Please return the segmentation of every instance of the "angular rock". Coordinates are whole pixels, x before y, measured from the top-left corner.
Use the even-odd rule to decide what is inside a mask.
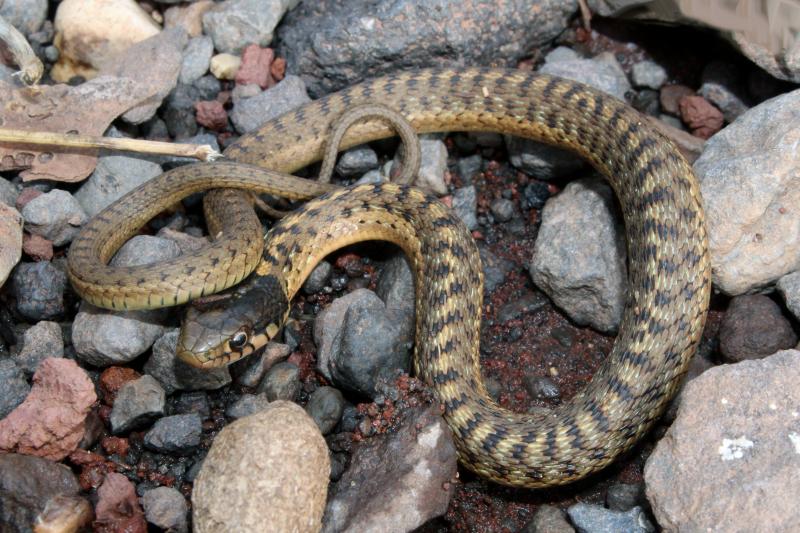
[[[771,284],[784,275],[800,268],[800,239],[785,239],[800,223],[800,213],[791,206],[800,205],[800,175],[796,171],[796,147],[800,139],[800,89],[767,101],[749,110],[707,142],[702,154],[692,166],[700,181],[709,236],[713,281],[722,292],[729,295],[743,294]]]
[[[94,527],[107,531],[122,531],[134,533],[145,533],[147,529],[146,521],[133,484],[123,475],[115,472],[107,473],[104,482],[97,490],[98,499],[95,510],[95,518]]]
[[[183,495],[174,488],[162,486],[145,492],[142,498],[146,521],[164,530],[176,533],[186,533],[188,529],[188,505]]]
[[[533,49],[550,41],[567,27],[567,22],[576,9],[576,3],[551,0],[516,0],[500,3],[446,0],[435,3],[402,1],[378,3],[362,0],[343,3],[336,0],[325,0],[317,2],[304,2],[288,14],[277,31],[278,53],[308,83],[310,93],[316,97],[350,85],[357,81],[405,68],[448,65],[455,66],[485,64],[515,65]]]
[[[92,217],[128,192],[163,172],[160,165],[145,159],[120,155],[108,155],[99,158],[94,172],[74,195],[88,216]]]
[[[116,396],[110,416],[110,424],[113,433],[118,435],[147,426],[155,419],[163,415],[165,410],[166,395],[164,389],[156,379],[149,375],[144,375],[137,379],[126,383],[122,386]]]
[[[268,46],[273,38],[273,31],[280,21],[286,11],[292,9],[298,4],[299,0],[228,0],[218,4],[203,15],[203,25],[204,33],[212,37],[216,50],[228,53],[240,53],[246,45],[255,44],[262,46]]]
[[[330,466],[328,449],[316,425],[300,406],[289,402],[278,401],[271,404],[264,410],[229,424],[216,436],[195,481],[192,497],[194,530],[199,533],[227,530],[258,531],[306,531],[319,530],[326,499]]]
[[[433,518],[445,513],[454,491],[452,481],[457,473],[456,451],[451,432],[442,418],[436,406],[414,408],[408,420],[415,423],[401,425],[397,432],[374,437],[357,445],[353,453],[350,467],[333,488],[326,508],[323,531],[411,531]]]
[[[36,263],[22,263],[16,267],[13,278],[17,302],[17,310],[24,316],[32,320],[40,320],[54,318],[64,313],[64,294],[67,284],[67,277],[63,270],[56,267],[49,261],[41,261]]]
[[[580,502],[568,508],[567,513],[579,533],[586,533],[606,531],[637,533],[650,533],[655,531],[655,527],[648,519],[641,508],[635,507],[628,512],[612,511],[601,506]]]
[[[21,404],[22,404],[30,391],[30,387],[27,382],[25,374],[22,369],[12,360],[3,357],[0,361],[0,388],[3,392],[0,396],[0,421],[4,418]]]
[[[793,529],[800,521],[800,509],[796,504],[796,495],[800,489],[796,466],[800,452],[800,389],[796,386],[800,375],[800,351],[786,350],[766,358],[712,368],[686,385],[676,419],[648,459],[644,471],[647,496],[657,521],[665,530],[684,531],[780,531]]]
[[[800,271],[797,271],[782,277],[778,282],[776,286],[779,292],[783,298],[789,311],[800,321]]]
[[[38,196],[26,204],[21,213],[26,223],[26,229],[51,241],[56,246],[61,246],[71,241],[77,234],[82,224],[88,221],[88,217],[76,199],[66,191],[58,189],[54,189],[49,192]]]
[[[770,355],[780,350],[794,347],[798,340],[789,321],[783,316],[778,305],[768,297],[763,295],[745,295],[732,298],[720,327],[720,351],[727,362],[737,362],[747,359],[759,359]]]
[[[76,449],[85,431],[85,421],[91,407],[97,399],[93,384],[86,373],[72,360],[61,358],[48,358],[41,363],[33,378],[33,386],[25,401],[0,421],[0,451],[21,453],[43,457],[59,461]]]
[[[305,103],[310,102],[303,80],[296,76],[288,75],[280,83],[269,89],[249,98],[235,100],[230,117],[237,131],[242,134],[250,132],[255,130],[267,121],[277,117]]]
[[[41,321],[25,331],[21,351],[14,356],[14,360],[27,375],[32,376],[35,372],[40,362],[49,357],[59,358],[64,356],[64,342],[61,328],[57,322]]]
[[[529,268],[532,279],[545,293],[579,325],[588,325],[602,332],[612,332],[618,329],[622,317],[627,280],[625,261],[626,249],[622,224],[614,215],[611,188],[603,182],[591,179],[573,181],[557,196],[548,201],[542,213],[542,224],[534,246],[533,256]]]
[[[176,357],[176,347],[179,334],[179,329],[174,329],[161,336],[153,345],[152,354],[144,366],[144,371],[157,379],[169,395],[178,390],[216,390],[228,384],[232,381],[228,367],[212,369],[198,369],[188,365]]]
[[[196,413],[174,415],[158,419],[149,431],[145,434],[144,439],[145,446],[157,452],[180,455],[187,455],[196,449],[200,442],[202,434],[202,417]]]

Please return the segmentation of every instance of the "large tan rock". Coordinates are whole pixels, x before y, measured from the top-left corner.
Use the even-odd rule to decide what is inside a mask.
[[[329,453],[325,442],[316,424],[300,406],[290,402],[275,401],[264,410],[238,420],[224,428],[215,439],[195,483],[192,497],[194,529],[196,533],[223,531],[252,532],[274,531],[289,532],[304,532],[319,531],[326,501],[330,467]]]

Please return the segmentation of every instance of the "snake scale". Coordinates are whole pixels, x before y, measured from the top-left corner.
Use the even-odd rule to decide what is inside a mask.
[[[652,425],[676,390],[702,334],[710,297],[710,269],[700,192],[691,168],[670,142],[647,125],[638,113],[618,100],[582,84],[537,73],[498,69],[432,69],[394,74],[359,84],[302,106],[266,124],[228,148],[225,155],[234,162],[181,167],[150,181],[98,215],[82,232],[69,251],[70,278],[78,291],[91,302],[110,308],[138,308],[177,304],[240,282],[253,267],[257,270],[228,304],[206,313],[204,321],[189,320],[182,339],[192,335],[187,326],[230,328],[220,339],[228,353],[210,356],[194,355],[182,340],[181,356],[196,366],[215,366],[248,354],[273,335],[304,278],[326,253],[359,240],[384,239],[400,244],[412,262],[416,278],[416,319],[415,370],[434,390],[455,438],[461,463],[471,470],[501,484],[533,488],[568,483],[601,469],[634,444]],[[620,330],[611,352],[586,387],[568,401],[544,413],[524,414],[507,411],[491,400],[480,377],[479,328],[482,309],[482,271],[476,248],[468,232],[438,200],[410,187],[392,184],[367,185],[346,189],[258,169],[290,173],[320,159],[332,122],[350,107],[376,101],[398,111],[419,132],[454,131],[490,131],[530,138],[572,150],[586,159],[608,179],[618,198],[625,221],[630,285]],[[214,192],[222,215],[207,207],[210,216],[232,216],[231,228],[220,230],[220,242],[163,266],[110,270],[102,265],[145,220],[185,195],[213,187],[230,188]],[[244,200],[230,189],[255,189],[299,199],[320,196],[279,222],[268,234],[266,245],[230,244],[243,226],[258,223],[237,212]],[[390,128],[374,121],[354,126],[343,138],[343,148],[392,135]],[[279,313],[251,332],[240,329],[253,305],[260,308],[252,313]]]

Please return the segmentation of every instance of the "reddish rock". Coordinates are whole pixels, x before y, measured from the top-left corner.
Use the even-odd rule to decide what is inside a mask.
[[[701,96],[683,96],[679,101],[679,107],[682,120],[687,124],[695,136],[707,139],[722,128],[724,121],[723,113],[716,107]]]
[[[119,390],[127,382],[135,380],[141,377],[140,373],[130,368],[114,366],[107,368],[101,373],[99,383],[103,401],[107,405],[112,406]]]
[[[129,443],[127,439],[113,436],[102,438],[101,445],[106,453],[119,455],[121,457],[126,457],[129,449]]]
[[[58,461],[76,449],[85,432],[85,421],[93,403],[97,400],[93,384],[86,373],[72,360],[61,358],[47,358],[40,364],[33,378],[33,386],[26,400],[0,422],[0,450],[38,456]]]
[[[39,196],[44,193],[39,190],[32,187],[24,187],[16,199],[15,207],[21,211],[28,202]]]
[[[679,115],[679,102],[682,97],[696,94],[693,90],[683,85],[674,84],[662,86],[660,93],[660,102],[663,112],[675,115]]]
[[[23,251],[32,258],[38,261],[50,261],[53,257],[53,243],[49,240],[39,235],[25,233],[23,236]]]
[[[145,518],[133,485],[124,475],[116,473],[109,473],[97,492],[98,500],[95,510],[96,519],[93,525],[96,532],[115,533],[119,532],[134,533],[147,533],[147,526]]]
[[[79,449],[69,454],[69,461],[73,464],[81,468],[79,476],[79,483],[82,489],[86,491],[99,487],[105,479],[107,474],[116,470],[116,465],[112,462],[106,460],[103,456]]]
[[[235,78],[237,85],[258,84],[263,90],[273,86],[276,82],[271,75],[271,66],[275,58],[274,51],[269,48],[262,48],[255,44],[251,44],[245,48],[242,54],[242,62]]]
[[[216,100],[204,101],[195,102],[194,106],[196,111],[196,119],[197,123],[213,131],[219,131],[225,129],[228,123],[228,117],[226,112],[222,103]]]
[[[272,63],[270,69],[270,73],[272,77],[276,82],[280,81],[284,78],[286,69],[286,60],[283,58],[276,58]]]

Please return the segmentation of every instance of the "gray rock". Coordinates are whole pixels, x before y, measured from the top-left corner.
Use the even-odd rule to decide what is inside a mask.
[[[665,531],[792,531],[800,521],[800,509],[796,504],[800,483],[796,467],[800,450],[800,389],[796,386],[800,378],[800,351],[786,350],[765,358],[711,368],[687,384],[682,394],[677,418],[657,445],[645,464],[644,475],[647,496],[657,521]],[[700,506],[689,502],[704,502]]]
[[[499,257],[490,251],[488,247],[479,242],[478,248],[484,273],[484,288],[485,292],[491,292],[498,286],[504,282],[507,274],[514,269],[514,262]]]
[[[376,152],[367,146],[362,146],[348,150],[340,156],[335,168],[339,175],[347,177],[362,174],[379,166],[378,156]]]
[[[598,180],[586,179],[572,182],[557,196],[548,201],[542,213],[542,224],[535,244],[529,271],[534,282],[578,325],[588,325],[602,332],[612,332],[618,329],[623,312],[627,280],[625,261],[626,250],[622,223],[613,215],[612,192],[608,185]]]
[[[176,357],[175,353],[179,332],[177,328],[167,332],[153,344],[152,354],[144,366],[144,371],[157,379],[170,395],[177,390],[216,390],[232,382],[230,373],[227,367],[211,369],[198,369],[188,365]]]
[[[510,136],[506,136],[506,143],[510,162],[515,167],[538,179],[545,180],[556,179],[574,173],[583,168],[586,164],[580,157],[566,150],[554,147],[528,139]]]
[[[236,419],[245,417],[266,409],[270,402],[265,393],[255,395],[251,394],[244,394],[239,399],[226,409],[225,413],[229,418]]]
[[[64,271],[56,267],[49,261],[40,261],[35,263],[19,263],[14,270],[13,277],[13,285],[17,302],[17,310],[25,317],[34,321],[52,319],[64,313],[64,293],[67,287],[67,277]]]
[[[16,203],[16,200],[19,194],[19,188],[11,182],[4,178],[0,178],[0,202],[2,202],[9,206],[14,207]]]
[[[135,266],[151,264],[171,259],[179,256],[181,251],[176,241],[147,235],[137,235],[124,244],[115,255],[111,262],[111,266]]]
[[[560,508],[550,505],[541,505],[537,510],[532,521],[523,529],[521,533],[575,533],[574,529],[569,523],[566,518],[566,514]]]
[[[212,39],[206,36],[199,36],[189,40],[186,47],[183,52],[183,56],[180,73],[178,79],[179,83],[192,84],[202,77],[208,72],[210,61],[214,51],[214,45]]]
[[[567,512],[578,533],[598,533],[607,532],[644,533],[654,532],[655,528],[641,508],[635,507],[627,512],[613,511],[600,506],[581,502],[569,507]]]
[[[576,60],[581,58],[579,54],[569,47],[563,46],[558,46],[546,54],[544,58],[545,63],[555,63]]]
[[[800,269],[800,239],[786,239],[800,224],[800,212],[790,207],[800,205],[800,175],[797,171],[796,148],[800,138],[800,89],[764,102],[749,110],[706,142],[702,153],[692,167],[700,180],[708,231],[713,281],[722,292],[729,295],[743,294],[770,285],[786,274]]]
[[[759,359],[771,355],[780,350],[794,347],[799,340],[790,323],[782,314],[778,305],[768,297],[763,295],[745,295],[732,298],[719,330],[720,350],[724,359],[729,362],[737,362],[747,359]]]
[[[454,193],[452,199],[452,208],[454,212],[464,223],[469,230],[475,229],[478,225],[477,216],[477,194],[474,186],[471,185],[457,189]]]
[[[323,531],[411,531],[429,520],[445,513],[454,490],[453,480],[457,474],[456,451],[451,432],[440,415],[437,405],[414,408],[408,419],[414,424],[403,424],[397,432],[374,437],[357,445],[353,453],[350,467],[330,492],[323,522]]]
[[[318,263],[304,283],[303,290],[305,294],[314,294],[323,290],[326,284],[327,284],[332,272],[332,265],[328,262],[323,260]]]
[[[376,286],[376,293],[389,309],[400,309],[408,311],[412,321],[415,302],[415,292],[414,275],[404,255],[398,254],[387,261],[382,270]]]
[[[191,85],[178,83],[165,100],[164,107],[161,113],[162,118],[166,124],[169,134],[176,139],[184,139],[192,136],[196,134],[198,130],[198,126],[195,117],[194,103],[199,100],[203,100],[208,98],[202,98],[200,91],[195,85]],[[200,79],[207,78],[207,76]]]
[[[800,271],[797,271],[782,277],[778,282],[776,286],[779,292],[783,298],[789,311],[800,321]]]
[[[292,350],[290,346],[286,344],[274,342],[269,342],[260,355],[251,356],[241,360],[231,365],[230,369],[237,383],[246,387],[254,388],[258,386],[269,369],[278,362],[284,360],[291,354]]]
[[[295,364],[287,362],[282,362],[273,366],[266,374],[258,388],[258,392],[265,393],[270,402],[280,400],[294,401],[301,388],[301,384],[299,378],[299,369]]]
[[[212,75],[208,74],[201,77],[192,84],[193,89],[197,92],[198,98],[201,100],[214,100],[222,90],[222,82]],[[213,134],[212,137],[216,138]]]
[[[230,117],[237,131],[242,134],[256,130],[267,121],[284,114],[303,104],[310,102],[303,80],[299,76],[287,75],[283,80],[273,87],[249,98],[234,100],[234,105]]]
[[[375,169],[367,172],[360,178],[355,182],[355,185],[382,183],[389,181],[389,178],[383,173],[382,169]]]
[[[705,66],[702,75],[702,84],[698,92],[722,111],[726,122],[733,122],[741,115],[748,110],[744,81],[736,66],[725,62],[715,61]]]
[[[408,329],[397,317],[402,311],[390,309],[372,292],[367,289],[358,289],[333,302],[317,316],[314,326],[314,338],[318,348],[317,369],[338,387],[371,397],[376,394],[376,386],[381,379],[391,380],[397,369],[408,370],[410,362],[410,338]]]
[[[525,386],[529,394],[536,399],[555,399],[560,397],[560,390],[557,384],[552,381],[549,377],[544,376],[526,375],[524,379]]]
[[[4,418],[25,400],[30,390],[30,387],[23,371],[13,360],[6,358],[0,358],[0,388],[3,392],[0,396],[0,421]]]
[[[444,180],[444,174],[447,167],[447,159],[448,155],[447,148],[442,140],[422,137],[420,139],[421,161],[420,168],[414,183],[419,188],[438,195],[445,195],[448,191],[447,186]],[[400,158],[399,154],[395,156],[393,163],[399,165]]]
[[[569,79],[590,85],[623,101],[626,99],[626,94],[631,91],[631,87],[624,72],[612,54],[604,53],[590,59],[577,59],[558,61],[549,61],[543,65],[540,72]]]
[[[306,411],[317,424],[323,435],[326,435],[334,429],[341,418],[343,413],[345,400],[341,392],[333,387],[324,386],[317,389],[310,396],[306,407]]]
[[[50,460],[34,456],[3,452],[0,456],[0,523],[4,531],[15,532],[31,532],[37,516],[43,511],[48,501],[57,496],[76,496],[80,490],[80,484],[68,466]]]
[[[193,513],[193,527],[198,531],[318,531],[322,526],[321,521],[325,505],[330,473],[330,462],[328,448],[316,425],[299,405],[281,401],[270,404],[266,409],[227,425],[215,438],[195,482],[192,495]],[[269,502],[269,513],[262,508],[254,509],[253,502]]]
[[[546,305],[547,301],[543,295],[537,291],[527,293],[503,305],[498,312],[497,318],[500,323],[504,323],[518,318],[524,314],[534,312],[540,309]]]
[[[483,159],[481,155],[476,154],[471,156],[460,158],[457,163],[457,170],[459,175],[466,184],[471,184],[474,177],[477,174],[483,169]]]
[[[628,511],[637,506],[644,508],[647,504],[645,493],[645,488],[643,483],[630,484],[624,483],[617,483],[609,487],[606,496],[606,502],[609,509],[619,511]]]
[[[53,242],[54,246],[61,246],[70,242],[77,234],[81,227],[89,218],[77,200],[69,192],[59,189],[54,189],[49,192],[39,195],[25,205],[21,211],[25,224],[26,229],[30,232],[41,236]]]
[[[198,413],[192,413],[181,415],[176,415],[160,418],[144,436],[144,442],[145,446],[157,452],[180,455],[187,455],[193,451],[199,446],[202,433],[202,419]]]
[[[210,405],[208,398],[208,394],[202,391],[194,391],[182,393],[172,397],[168,414],[183,414],[196,413],[204,418],[208,418],[211,413]]]
[[[541,210],[544,206],[551,195],[548,185],[546,183],[539,181],[532,181],[526,185],[523,191],[523,207],[530,209],[534,209]]]
[[[636,93],[633,99],[632,104],[634,108],[648,115],[656,117],[660,117],[660,108],[659,93],[656,91],[648,89],[642,89]]]
[[[164,530],[176,533],[186,533],[188,529],[188,505],[183,495],[176,489],[169,487],[162,486],[146,491],[142,497],[142,501],[147,521],[152,524]]]
[[[433,3],[405,1],[389,2],[323,0],[318,2],[304,2],[288,14],[277,30],[277,55],[283,57],[308,84],[310,93],[316,97],[331,92],[367,78],[409,68],[440,65],[458,66],[484,64],[514,65],[532,50],[550,41],[567,27],[567,22],[576,10],[576,3],[551,0],[515,0],[498,4],[469,1],[441,0]]]
[[[0,4],[0,16],[8,23],[14,27],[27,37],[36,32],[41,28],[47,18],[48,4],[47,0],[6,0]]]
[[[240,54],[247,45],[254,44],[264,47],[270,45],[273,38],[273,32],[283,16],[285,12],[293,8],[298,4],[299,0],[228,0],[220,3],[203,15],[203,33],[212,37],[216,49],[220,52],[235,54]]]
[[[117,435],[126,433],[132,430],[145,427],[158,417],[163,416],[165,408],[166,396],[164,389],[156,379],[149,375],[144,375],[139,378],[128,382],[121,387],[116,396],[109,419],[113,433]]]
[[[59,358],[64,356],[64,342],[61,328],[57,322],[41,321],[25,331],[22,346],[18,354],[13,356],[14,361],[29,377],[33,375],[40,362],[49,357]]]
[[[632,80],[635,86],[640,87],[644,87],[657,90],[667,81],[667,72],[662,66],[652,61],[644,60],[634,64],[632,68]]]
[[[507,199],[503,198],[499,198],[491,202],[490,209],[495,219],[499,222],[505,222],[511,219],[514,213],[514,203]]]
[[[161,173],[163,169],[157,164],[141,158],[117,155],[100,157],[93,173],[74,195],[88,216],[92,217],[128,192]]]

